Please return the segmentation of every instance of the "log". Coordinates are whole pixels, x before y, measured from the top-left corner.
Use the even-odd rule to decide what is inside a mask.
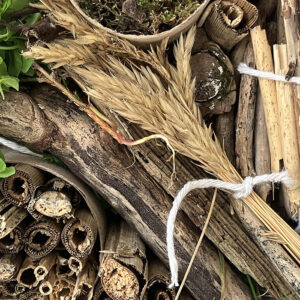
[[[167,264],[165,237],[165,225],[173,197],[186,181],[195,178],[202,178],[207,175],[187,159],[177,154],[176,166],[178,176],[170,188],[170,176],[172,172],[172,164],[166,162],[168,154],[164,147],[156,146],[156,142],[150,143],[151,151],[148,144],[136,149],[136,162],[127,148],[119,145],[90,121],[84,113],[79,111],[71,104],[65,103],[62,96],[55,89],[41,86],[32,94],[36,101],[19,93],[7,93],[7,102],[0,104],[0,134],[39,150],[48,150],[63,160],[66,165],[99,192],[129,223],[133,225],[163,262]],[[279,260],[281,256],[288,262],[280,271],[275,268],[266,255],[251,239],[236,216],[231,216],[227,197],[222,193],[218,193],[215,210],[206,234],[236,266],[245,273],[251,274],[261,285],[282,293],[288,294],[291,299],[295,299],[297,284],[292,288],[289,282],[299,282],[299,270],[280,247],[261,236],[260,242],[269,249],[275,249]],[[189,196],[183,207],[183,211],[178,216],[175,236],[176,240],[176,252],[179,259],[180,274],[182,275],[198,239],[200,230],[196,227],[203,227],[213,192],[204,190]],[[220,297],[221,283],[219,272],[218,254],[213,246],[205,239],[191,272],[187,286],[196,299],[211,299]],[[234,271],[227,265],[227,284],[228,299],[250,299],[249,290]],[[38,130],[29,130],[27,135],[22,134],[27,123]],[[72,116],[66,125],[66,116]],[[282,272],[289,272],[289,275],[282,276]],[[17,109],[22,102],[22,110]],[[8,121],[14,119],[13,123]]]

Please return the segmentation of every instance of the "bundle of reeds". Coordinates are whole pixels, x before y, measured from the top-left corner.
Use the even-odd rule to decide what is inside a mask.
[[[185,38],[181,37],[174,49],[174,55],[177,63],[176,68],[170,64],[164,53],[166,46],[166,41],[156,51],[152,50],[147,53],[137,49],[125,41],[116,38],[98,29],[91,28],[71,7],[68,0],[42,0],[45,8],[51,11],[56,22],[73,33],[76,39],[68,39],[58,40],[44,47],[34,46],[25,56],[40,59],[47,63],[54,63],[55,67],[63,66],[70,76],[74,78],[87,94],[92,97],[92,101],[97,107],[110,109],[131,122],[138,124],[146,130],[163,135],[175,150],[200,163],[203,168],[217,177],[228,182],[237,183],[242,182],[242,178],[227,158],[219,142],[215,139],[212,129],[204,124],[200,113],[194,101],[194,92],[195,81],[191,78],[190,61],[190,55],[194,40],[195,29],[191,30]],[[257,194],[253,193],[242,201],[257,218],[254,222],[251,213],[241,209],[238,201],[232,200],[233,205],[240,216],[246,227],[253,228],[252,233],[257,242],[261,243],[260,238],[254,234],[261,224],[265,225],[272,239],[283,245],[296,261],[300,263],[300,238]],[[272,263],[276,265],[278,261],[271,259]],[[242,210],[247,213],[242,216]],[[140,61],[143,65],[136,65]]]

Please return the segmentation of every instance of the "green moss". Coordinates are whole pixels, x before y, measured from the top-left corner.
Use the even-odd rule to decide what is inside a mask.
[[[77,0],[80,7],[91,17],[98,20],[103,25],[121,33],[142,34],[154,34],[168,30],[179,24],[191,15],[199,6],[201,1],[195,0],[132,0],[131,3],[134,13],[128,14],[122,11],[122,5],[124,1],[102,0],[104,1],[94,0]]]

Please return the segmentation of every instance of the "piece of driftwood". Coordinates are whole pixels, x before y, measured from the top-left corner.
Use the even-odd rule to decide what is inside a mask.
[[[87,262],[82,270],[79,274],[77,278],[76,283],[72,297],[72,300],[79,300],[83,299],[87,300],[91,300],[93,296],[93,292],[96,280],[97,274],[97,273],[94,267],[91,262]]]
[[[3,179],[2,186],[2,192],[6,200],[17,206],[23,206],[29,202],[32,196],[35,189],[44,183],[44,177],[42,172],[35,168],[31,166],[22,164],[15,165],[16,173],[8,178]]]
[[[24,231],[21,226],[17,226],[19,227],[14,228],[10,233],[0,240],[0,253],[4,254],[9,253],[14,254],[18,253],[22,250],[24,246],[23,237]]]
[[[35,260],[42,258],[49,254],[59,244],[62,226],[54,220],[45,218],[40,221],[35,222],[29,225],[24,234],[25,247],[24,249],[26,254],[33,258]]]
[[[145,300],[173,300],[175,297],[175,289],[169,289],[168,287],[170,283],[170,276],[169,272],[159,259],[153,256],[149,262],[148,275],[148,283],[145,298]]]
[[[215,120],[215,133],[218,139],[223,145],[224,150],[230,161],[234,166],[235,164],[235,153],[234,149],[235,139],[235,124],[234,109],[232,108],[233,109],[229,112],[218,115]]]
[[[31,257],[27,256],[26,256],[19,271],[17,275],[17,280],[19,284],[31,289],[39,284],[39,282],[35,276],[34,271],[37,265],[37,262],[34,262]]]
[[[20,255],[12,254],[4,254],[0,259],[0,282],[7,282],[11,280],[15,277],[19,270],[20,266],[22,262],[22,258]]]
[[[211,12],[205,12],[201,18],[199,24],[200,27],[204,22],[204,26],[210,38],[223,47],[226,51],[230,51],[237,43],[247,36],[249,28],[256,22],[258,15],[258,11],[254,5],[245,0],[217,0],[210,4],[206,10]]]
[[[258,82],[256,78],[248,75],[242,75],[241,78],[239,93],[238,109],[236,119],[236,141],[235,145],[236,159],[236,165],[238,169],[243,177],[255,175],[254,165],[253,148],[253,143],[255,108],[256,103],[257,91]],[[250,39],[246,48],[243,60],[245,63],[252,67],[255,67],[255,61],[253,49],[252,44]]]
[[[49,254],[41,259],[38,264],[34,271],[34,273],[38,281],[41,281],[45,279],[50,271],[53,267],[56,262],[57,253],[53,251]]]
[[[96,190],[130,223],[135,227],[163,262],[167,264],[165,236],[165,226],[173,198],[187,180],[207,177],[206,173],[182,156],[177,155],[176,164],[177,176],[171,187],[172,163],[168,163],[169,153],[155,142],[136,148],[135,161],[126,147],[120,146],[94,124],[90,120],[84,113],[79,111],[71,104],[64,102],[63,98],[55,89],[41,86],[32,94],[35,100],[19,93],[7,93],[5,105],[0,101],[0,134],[20,142],[35,149],[50,151],[62,159],[67,166],[87,181]],[[253,242],[236,215],[231,216],[228,199],[223,193],[218,193],[215,210],[206,233],[209,238],[239,269],[255,278],[263,286],[268,287],[271,293],[289,294],[290,299],[297,299],[296,295],[299,284],[299,269],[278,244],[269,241],[262,234],[264,230],[257,223],[254,218],[244,220],[247,228],[261,248]],[[181,277],[184,272],[200,234],[198,227],[202,228],[209,209],[213,191],[204,190],[188,196],[177,219],[175,235],[176,245],[176,253],[179,259],[179,268]],[[201,249],[192,268],[187,284],[195,299],[211,299],[220,297],[221,283],[219,272],[218,254],[208,240],[204,239]],[[227,299],[250,299],[249,288],[242,282],[229,265],[226,264],[227,278]],[[24,123],[36,129],[24,135]],[[21,122],[7,123],[6,119],[23,120]],[[66,126],[65,117],[72,115]],[[22,111],[16,109],[22,102]],[[280,270],[274,266],[281,264]]]
[[[264,111],[262,96],[259,89],[257,92],[257,97],[255,117],[254,143],[255,161],[255,171],[257,175],[267,174],[271,173],[271,163],[269,146],[267,130]],[[255,191],[259,194],[262,199],[266,200],[272,188],[271,183],[265,183],[255,187]]]
[[[143,298],[147,284],[148,263],[146,257],[145,246],[135,230],[131,228],[125,221],[113,220],[110,224],[104,251],[100,267],[100,275],[103,287],[107,294],[116,300],[137,300]]]
[[[283,149],[283,162],[285,168],[293,179],[293,185],[287,189],[288,200],[286,198],[285,204],[286,210],[290,217],[298,217],[298,209],[300,206],[300,159],[297,138],[297,127],[295,119],[294,106],[293,86],[289,84],[280,82],[276,82],[277,98],[279,116],[279,120],[282,145],[284,145]],[[281,44],[283,45],[274,45],[273,49],[274,55],[275,72],[278,74],[285,75],[288,71],[288,58],[287,45]]]
[[[272,172],[276,172],[280,171],[280,161],[282,158],[282,147],[280,135],[280,131],[278,117],[277,97],[276,92],[276,86],[275,81],[270,80],[261,78],[259,80],[259,84],[262,95],[265,115],[268,133],[269,144],[271,155],[271,168]],[[260,26],[257,26],[251,30],[251,36],[255,57],[255,62],[258,70],[274,72],[273,61],[270,45],[268,43],[266,35],[266,31],[261,29]]]
[[[79,258],[87,257],[91,252],[95,244],[96,239],[97,235],[97,225],[93,216],[89,210],[85,209],[81,209],[76,211],[74,219],[69,220],[62,230],[61,240],[67,251],[72,255]]]

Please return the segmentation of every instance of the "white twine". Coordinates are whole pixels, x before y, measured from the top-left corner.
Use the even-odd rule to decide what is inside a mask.
[[[19,144],[10,140],[6,139],[2,137],[0,137],[0,144],[1,144],[6,147],[10,149],[14,150],[21,153],[28,154],[39,157],[41,157],[43,156],[37,153],[33,152],[26,147]]]
[[[169,287],[172,288],[179,285],[178,282],[178,264],[175,253],[174,242],[174,227],[177,214],[180,207],[181,203],[187,194],[196,189],[212,188],[216,188],[233,192],[233,198],[240,199],[245,198],[253,192],[253,187],[258,184],[269,182],[281,182],[288,186],[292,185],[293,181],[289,176],[287,171],[283,171],[283,172],[261,175],[254,177],[246,177],[243,182],[239,184],[235,184],[214,179],[204,179],[193,181],[188,182],[179,192],[174,200],[173,205],[168,218],[167,227],[167,249],[168,253],[171,276],[171,283]]]
[[[263,78],[271,80],[284,82],[287,83],[295,83],[299,85],[300,83],[300,77],[291,77],[290,80],[286,80],[285,77],[285,76],[272,73],[274,72],[269,72],[257,70],[248,66],[248,65],[244,63],[240,63],[237,69],[241,74],[244,74],[260,78]]]

